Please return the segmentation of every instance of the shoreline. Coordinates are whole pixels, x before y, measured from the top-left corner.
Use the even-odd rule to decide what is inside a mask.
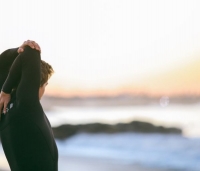
[[[65,156],[59,156],[58,163],[58,171],[67,171],[65,170],[72,171],[96,171],[109,171],[113,170],[118,171],[184,171],[182,170],[174,169],[170,169],[147,167],[137,164],[126,163],[120,162],[116,160],[112,159],[98,158],[87,157],[81,156],[71,155],[67,155]],[[11,171],[8,169],[9,170],[1,168],[0,168],[0,171]]]
[[[59,167],[60,165],[59,171],[67,171],[65,170],[72,171],[96,171],[109,171],[113,170],[118,171],[178,171],[180,170],[174,169],[167,169],[153,168],[147,167],[137,164],[135,164],[121,163],[115,160],[99,158],[86,157],[78,156],[74,156],[70,155],[68,156],[60,156],[59,159]]]

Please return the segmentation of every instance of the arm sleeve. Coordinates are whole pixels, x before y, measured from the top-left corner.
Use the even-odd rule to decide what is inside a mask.
[[[7,76],[8,76],[9,70],[13,62],[16,58],[18,55],[18,51],[17,53],[18,48],[12,48],[14,49],[9,49],[0,54],[0,91],[2,87],[2,85],[3,85],[5,81]]]
[[[29,108],[35,104],[35,102],[39,102],[39,97],[40,77],[40,65],[41,61],[40,52],[27,46],[26,45],[23,52],[19,54],[15,60],[12,65],[8,76],[2,88],[2,91],[6,93],[11,93],[13,86],[17,83],[15,82],[19,82],[17,89],[16,95],[16,99],[18,103],[23,105],[23,107],[27,107]]]

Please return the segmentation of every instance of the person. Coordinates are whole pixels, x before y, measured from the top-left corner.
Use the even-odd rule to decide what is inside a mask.
[[[49,64],[42,60],[40,55],[41,51],[39,46],[36,42],[27,40],[19,47],[6,50],[0,56],[0,86],[1,90],[0,99],[0,112],[1,117],[0,124],[1,141],[4,152],[11,170],[12,171],[58,171],[58,151],[51,125],[42,108],[40,100],[44,93],[46,85],[48,84],[48,80],[51,76],[53,72],[53,68]]]

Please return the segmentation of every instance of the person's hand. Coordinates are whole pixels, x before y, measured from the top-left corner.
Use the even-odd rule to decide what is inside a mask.
[[[2,109],[4,114],[7,112],[6,109],[9,102],[10,102],[11,96],[10,94],[7,94],[2,91],[1,90],[0,97],[0,116],[2,112]]]
[[[24,47],[27,46],[29,46],[34,49],[39,50],[41,54],[41,48],[40,47],[35,41],[27,40],[28,41],[24,41],[24,43],[19,47],[17,52],[20,53],[24,51]]]

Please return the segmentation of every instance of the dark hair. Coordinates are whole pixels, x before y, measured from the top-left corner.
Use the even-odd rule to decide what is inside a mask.
[[[52,67],[52,66],[45,62],[46,61],[41,60],[41,74],[40,78],[41,76],[40,81],[40,86],[44,86],[42,85],[45,84],[54,72],[53,68]]]

